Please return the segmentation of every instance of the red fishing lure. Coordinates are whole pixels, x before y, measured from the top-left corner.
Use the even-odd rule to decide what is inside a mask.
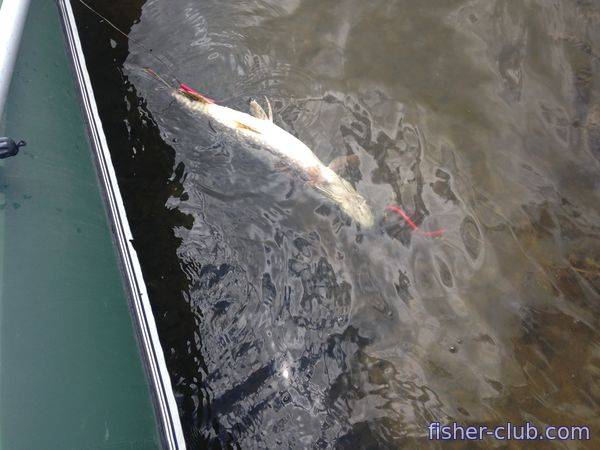
[[[399,207],[395,205],[389,205],[384,209],[394,212],[402,217],[411,228],[414,231],[424,236],[429,237],[438,237],[442,235],[446,230],[442,228],[434,231],[425,231],[421,230],[411,218]]]
[[[206,103],[215,103],[215,101],[187,85],[188,84],[181,83],[179,87],[180,92],[181,92],[188,95],[196,100]]]

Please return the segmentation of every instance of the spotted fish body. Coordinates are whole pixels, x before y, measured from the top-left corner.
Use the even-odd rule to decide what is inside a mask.
[[[346,214],[365,228],[373,227],[374,221],[372,213],[364,198],[345,180],[329,167],[325,166],[303,142],[273,123],[270,105],[267,113],[254,101],[250,104],[252,115],[218,105],[211,100],[185,85],[181,85],[178,91],[174,93],[176,99],[187,108],[209,119],[212,127],[217,131],[224,134],[227,139],[232,139],[257,152],[267,152],[269,157],[282,165],[293,169],[302,174],[312,188],[338,205]]]

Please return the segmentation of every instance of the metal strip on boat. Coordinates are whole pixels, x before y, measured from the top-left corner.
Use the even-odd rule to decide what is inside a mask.
[[[59,7],[70,53],[73,64],[87,122],[97,168],[102,187],[104,192],[116,244],[119,251],[121,265],[127,286],[132,313],[141,348],[142,354],[153,392],[153,397],[162,433],[163,442],[166,448],[182,450],[186,448],[177,407],[152,311],[137,254],[132,244],[133,238],[129,225],[108,146],[99,114],[85,60],[70,0],[58,0]]]

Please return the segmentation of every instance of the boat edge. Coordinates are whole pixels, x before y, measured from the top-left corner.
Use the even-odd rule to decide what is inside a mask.
[[[93,155],[94,164],[98,175],[112,231],[113,240],[119,252],[119,261],[129,300],[129,305],[144,365],[150,384],[162,441],[164,448],[176,450],[185,450],[186,446],[175,399],[162,348],[138,257],[132,244],[133,239],[106,138],[100,118],[84,56],[73,11],[70,0],[57,0],[60,15],[69,55],[75,76]]]

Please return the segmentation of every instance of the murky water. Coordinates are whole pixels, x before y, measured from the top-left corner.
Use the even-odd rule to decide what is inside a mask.
[[[152,300],[190,447],[295,448],[442,448],[426,438],[427,423],[434,421],[493,425],[507,422],[591,426],[593,441],[547,443],[545,448],[597,448],[600,442],[600,88],[600,3],[591,1],[448,0],[408,1],[309,0],[253,1],[133,0],[121,3],[96,1],[94,5],[145,47],[127,41],[81,8],[77,9],[92,74]],[[227,146],[201,120],[175,103],[167,90],[141,70],[150,66],[171,81],[176,77],[226,105],[246,111],[248,98],[271,98],[277,124],[299,137],[326,163],[342,155],[357,155],[361,164],[343,174],[368,200],[379,221],[374,230],[361,230],[333,206],[286,173],[266,171],[246,149]],[[414,233],[401,218],[383,214],[386,204],[400,204],[424,230],[446,229],[437,240]],[[474,445],[455,443],[454,448],[522,448],[490,440]]]

